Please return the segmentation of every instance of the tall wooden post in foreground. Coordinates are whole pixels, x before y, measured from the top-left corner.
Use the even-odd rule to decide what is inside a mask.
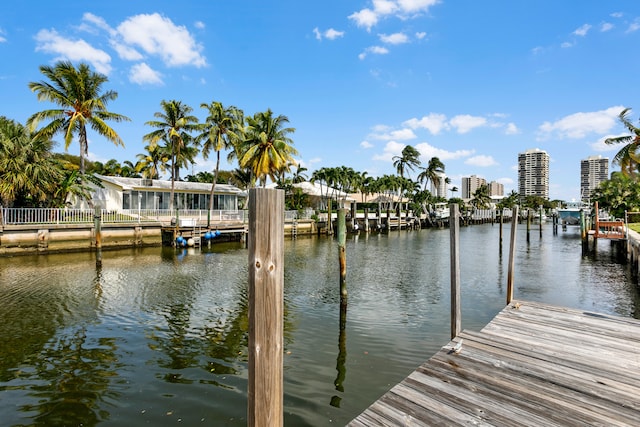
[[[506,304],[509,304],[513,298],[514,267],[515,249],[516,238],[517,222],[512,221],[509,256],[508,265],[507,292]],[[514,206],[512,213],[512,218],[517,218],[518,212],[518,206]]]
[[[460,287],[460,273],[459,250],[459,212],[457,203],[450,203],[450,253],[451,275],[451,339],[455,338],[460,333],[461,327]]]
[[[346,209],[339,209],[337,217],[337,236],[339,251],[340,282],[340,295],[341,301],[346,301],[347,296],[346,279]]]
[[[249,282],[248,292],[249,300],[249,371],[248,394],[248,426],[283,427],[283,320],[284,250],[284,190],[256,188],[249,191],[249,221],[248,260]]]

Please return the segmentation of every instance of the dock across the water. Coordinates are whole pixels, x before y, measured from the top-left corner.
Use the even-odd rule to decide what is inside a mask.
[[[349,424],[353,427],[368,426],[420,426],[443,425],[526,426],[640,426],[640,320],[596,313],[526,301],[513,301],[479,332],[464,331],[399,384],[394,387]]]

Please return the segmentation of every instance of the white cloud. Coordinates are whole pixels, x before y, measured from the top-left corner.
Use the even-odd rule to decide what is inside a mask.
[[[415,13],[420,12],[427,11],[429,7],[436,5],[441,0],[398,0],[398,4],[402,11],[409,13]]]
[[[388,132],[388,128],[385,132],[381,132],[375,133],[370,135],[371,138],[381,140],[408,140],[415,139],[416,135],[414,133],[411,129],[404,129],[389,131]]]
[[[416,31],[415,36],[418,40],[421,40],[425,38],[427,34],[426,32],[417,32]]]
[[[579,36],[583,37],[587,35],[588,31],[592,28],[592,26],[588,24],[584,24],[573,32],[573,34]]]
[[[355,12],[351,15],[347,17],[354,21],[358,27],[363,27],[370,31],[373,26],[377,24],[378,20],[378,15],[373,11],[369,9],[364,9],[358,12]]]
[[[199,29],[201,30],[206,28],[206,26],[204,22],[200,21],[196,21],[194,24],[195,28]]]
[[[372,0],[373,9],[369,8],[365,8],[348,16],[348,19],[354,21],[358,27],[364,28],[369,32],[381,19],[394,14],[398,19],[404,19],[419,15],[424,12],[427,12],[430,7],[438,4],[441,0]]]
[[[636,18],[636,19],[634,22],[630,24],[626,31],[628,33],[634,32],[640,29],[640,19],[638,18]]]
[[[478,155],[469,158],[464,162],[465,164],[475,166],[481,167],[485,167],[494,166],[498,164],[492,156],[482,155]]]
[[[505,134],[510,135],[519,134],[520,132],[520,131],[514,123],[509,123],[506,125]]]
[[[564,42],[561,44],[561,48],[570,48],[574,46],[574,43],[570,42]]]
[[[328,40],[333,40],[344,36],[344,31],[339,31],[332,28],[329,28],[325,33],[325,38],[330,39]]]
[[[111,36],[115,36],[116,34],[115,30],[108,25],[106,21],[102,18],[89,12],[83,14],[82,19],[82,23],[79,28],[81,31],[85,31],[93,34],[97,33],[96,29],[104,30]]]
[[[143,14],[132,16],[120,24],[117,28],[118,34],[126,44],[137,47],[149,55],[159,56],[167,66],[180,66],[189,65],[197,67],[202,67],[206,65],[206,59],[201,54],[202,46],[197,44],[187,29],[183,26],[177,26],[169,19],[155,12],[154,14]]]
[[[457,132],[461,134],[467,133],[474,129],[474,128],[486,126],[488,121],[483,117],[467,115],[457,115],[450,120],[449,123],[450,126],[457,129]]]
[[[138,61],[143,59],[145,57],[141,53],[132,47],[118,42],[114,38],[110,42],[112,47],[116,52],[121,59],[131,61]]]
[[[403,33],[395,33],[388,35],[384,34],[380,34],[379,37],[380,39],[383,43],[395,45],[407,43],[409,40],[407,36]]]
[[[446,121],[446,116],[443,114],[431,113],[427,116],[424,116],[420,119],[414,118],[408,120],[403,123],[404,126],[407,126],[413,129],[418,129],[422,128],[426,129],[433,135],[437,135],[443,130],[447,130],[449,126]]]
[[[55,60],[85,61],[89,63],[100,73],[107,75],[111,72],[111,56],[104,51],[95,48],[83,40],[70,40],[59,35],[56,30],[41,30],[35,35],[36,45],[36,51],[40,51],[59,55]]]
[[[425,142],[415,145],[415,147],[421,154],[421,158],[423,162],[427,162],[433,157],[437,157],[444,162],[446,160],[452,160],[467,157],[472,155],[476,152],[473,150],[463,150],[449,151],[437,148]]]
[[[372,160],[379,160],[391,162],[394,156],[397,156],[401,154],[402,150],[406,145],[393,141],[389,141],[384,148],[383,153],[374,155]]]
[[[367,54],[371,53],[372,54],[384,55],[389,53],[389,51],[387,48],[379,46],[372,46],[367,48],[366,48],[364,52],[363,52],[359,55],[359,59],[363,60],[364,59],[366,58]]]
[[[317,40],[321,40],[324,38],[331,40],[335,40],[336,39],[344,36],[345,32],[343,31],[339,31],[332,28],[329,29],[323,32],[321,32],[317,27],[313,29],[313,32]]]
[[[622,136],[626,136],[628,134],[621,134],[619,135],[607,135],[600,138],[595,142],[589,144],[592,149],[597,152],[603,152],[616,151],[621,149],[623,145],[621,144],[605,144],[605,140],[608,138],[614,138]]]
[[[369,142],[365,140],[360,143],[360,146],[365,149],[373,148],[375,146]]]
[[[605,22],[601,24],[600,29],[601,32],[606,32],[614,28],[614,25],[608,22]]]
[[[129,75],[129,80],[133,83],[141,85],[147,84],[156,85],[163,85],[162,75],[158,72],[152,69],[145,63],[141,63],[135,65],[131,67]]]
[[[6,42],[8,40],[3,36],[6,34],[4,30],[1,27],[0,29],[0,43]]]
[[[615,106],[607,109],[594,112],[581,112],[572,114],[554,122],[544,122],[538,129],[539,139],[547,139],[551,137],[578,139],[586,137],[589,134],[593,133],[602,135],[608,132],[617,124],[618,116],[625,107],[619,106]]]

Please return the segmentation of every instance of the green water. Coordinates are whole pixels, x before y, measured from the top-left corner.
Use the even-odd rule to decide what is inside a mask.
[[[223,244],[209,250],[157,248],[103,252],[103,268],[96,270],[93,254],[77,254],[0,258],[0,426],[68,426],[194,425],[246,426],[247,388],[247,251],[236,244]],[[335,241],[324,238],[301,238],[285,242],[285,331],[284,384],[285,426],[344,425],[449,341],[449,230],[424,230],[411,232],[350,236],[347,245],[347,282],[349,297],[346,315],[340,323],[338,253]],[[640,317],[640,301],[637,288],[607,242],[599,244],[597,255],[582,256],[578,230],[570,229],[555,236],[547,225],[541,238],[534,232],[527,244],[524,227],[519,228],[516,255],[515,297],[631,317]],[[508,240],[500,251],[497,226],[483,225],[460,229],[463,329],[481,329],[505,304]]]

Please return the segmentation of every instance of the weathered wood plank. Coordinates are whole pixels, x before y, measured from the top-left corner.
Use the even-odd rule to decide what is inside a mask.
[[[449,425],[550,426],[573,425],[629,426],[638,425],[640,418],[640,321],[636,320],[531,302],[517,301],[506,307],[480,332],[465,331],[354,420],[351,426],[398,425]],[[463,343],[461,353],[454,353],[449,350],[462,339]]]

